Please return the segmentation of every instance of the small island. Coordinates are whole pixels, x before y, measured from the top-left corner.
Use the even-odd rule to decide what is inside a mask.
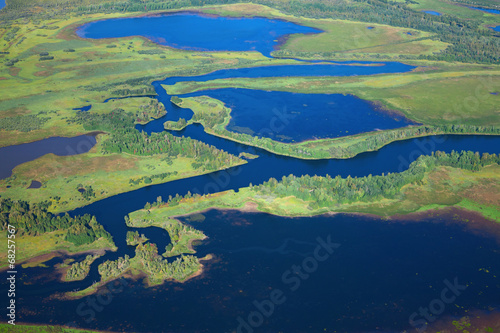
[[[72,263],[66,271],[63,281],[69,282],[70,281],[78,281],[82,280],[86,278],[90,270],[91,265],[96,259],[100,257],[100,255],[87,255],[84,261]]]
[[[125,219],[126,225],[133,228],[158,227],[167,231],[172,242],[166,246],[164,254],[160,255],[157,245],[148,241],[144,235],[140,235],[138,231],[128,231],[126,237],[127,245],[135,246],[135,256],[131,258],[127,255],[116,260],[103,262],[97,267],[101,277],[100,281],[85,289],[80,291],[65,293],[64,298],[80,298],[96,292],[98,288],[113,280],[123,276],[140,277],[145,277],[148,286],[158,285],[168,280],[183,282],[202,273],[202,267],[201,260],[210,260],[210,256],[199,258],[191,254],[196,253],[193,247],[194,242],[203,240],[207,237],[203,232],[183,223],[178,220],[167,218],[162,208],[173,204],[176,198],[171,198],[170,203],[164,203],[160,196],[154,204],[147,203],[144,209],[130,213]],[[74,271],[82,270],[82,266],[89,262],[91,258],[83,262],[72,264],[72,273],[67,273],[72,276]],[[174,259],[167,259],[171,257],[178,257]]]
[[[149,240],[148,239],[148,238],[142,234],[140,236],[138,231],[132,232],[134,231],[128,231],[126,237],[126,241],[127,245],[131,246],[135,246],[139,244],[141,244]]]

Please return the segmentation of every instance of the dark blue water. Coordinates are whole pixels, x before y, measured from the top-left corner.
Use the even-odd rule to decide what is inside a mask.
[[[437,16],[441,16],[442,14],[438,12],[434,11],[433,11],[427,10],[429,11],[422,11],[422,12],[432,15]]]
[[[187,97],[205,95],[223,101],[227,107],[231,108],[231,120],[227,127],[230,131],[250,134],[254,136],[267,137],[277,141],[286,142],[298,142],[313,139],[332,138],[385,129],[390,129],[402,127],[415,123],[400,115],[377,110],[373,104],[351,95],[333,94],[310,94],[229,88],[205,91],[183,95],[182,97]]]
[[[89,111],[91,109],[92,105],[86,105],[88,106],[84,106],[79,108],[73,108],[73,110],[76,110],[81,112],[84,111],[82,112]]]
[[[163,45],[182,49],[208,51],[258,51],[268,57],[278,44],[278,40],[290,34],[318,33],[322,31],[312,28],[298,25],[290,22],[260,18],[235,18],[212,16],[188,13],[117,19],[101,20],[84,25],[76,31],[79,36],[85,38],[112,38],[134,36],[143,36]]]
[[[5,0],[0,0],[0,9],[4,8],[6,5]]]
[[[355,76],[409,72],[417,67],[397,62],[379,62],[347,61],[345,62],[332,62],[328,64],[279,65],[264,66],[258,67],[242,68],[224,69],[201,75],[195,76],[185,76],[169,77],[161,81],[157,81],[153,83],[154,87],[159,84],[168,85],[172,85],[178,82],[192,81],[203,82],[219,79],[234,78],[254,78],[277,77],[294,77],[315,76],[319,77],[334,76]]]
[[[494,14],[500,14],[500,10],[494,9],[485,8],[479,7],[468,7],[468,8],[476,10],[478,10],[489,13]]]
[[[62,137],[53,137],[30,143],[16,145],[0,148],[0,180],[11,176],[13,169],[18,165],[35,159],[49,153],[61,156],[80,154],[88,152],[96,143],[96,139],[94,135],[84,135],[70,138]]]
[[[493,27],[490,28],[493,29],[495,31],[500,32],[500,24],[499,26]]]
[[[386,73],[398,73],[409,72],[416,67],[396,62],[382,63],[344,62],[325,64],[291,65],[267,66],[261,67],[229,69],[219,70],[214,72],[196,76],[176,77],[170,77],[160,81],[155,81],[152,84],[157,94],[157,99],[164,104],[167,111],[167,115],[143,125],[137,124],[136,128],[149,134],[153,132],[161,132],[164,130],[163,123],[167,121],[177,121],[179,118],[190,119],[193,114],[191,110],[180,108],[170,102],[171,96],[167,92],[162,85],[169,86],[181,82],[191,81],[204,82],[220,79],[245,77],[243,78],[278,77],[323,76],[343,76],[372,75]],[[343,110],[347,113],[352,110]]]
[[[446,223],[446,218],[426,218],[414,224],[396,220],[390,222],[372,218],[344,215],[292,219],[257,213],[224,212],[211,210],[207,213],[205,222],[193,224],[210,238],[197,248],[198,255],[213,254],[216,259],[207,263],[204,274],[183,284],[167,282],[162,286],[144,289],[141,282],[125,281],[126,285],[121,291],[99,298],[88,298],[72,301],[52,301],[45,299],[52,283],[49,278],[35,286],[24,286],[19,289],[18,301],[23,305],[21,319],[26,321],[54,323],[108,330],[135,332],[250,332],[243,326],[258,323],[259,315],[253,314],[265,303],[268,316],[255,328],[255,332],[400,332],[411,327],[409,317],[421,307],[429,307],[430,302],[440,298],[446,280],[468,286],[453,303],[446,306],[440,317],[465,315],[468,308],[485,309],[499,304],[500,285],[495,276],[500,275],[498,243],[486,235],[474,235],[459,223]],[[319,253],[324,261],[314,261],[314,252],[320,243],[318,238],[333,245],[329,254],[323,247]],[[280,304],[270,307],[268,301],[277,290],[281,291]],[[32,280],[34,271],[41,274],[45,269],[24,270]],[[301,275],[291,274],[293,266],[301,268]]]

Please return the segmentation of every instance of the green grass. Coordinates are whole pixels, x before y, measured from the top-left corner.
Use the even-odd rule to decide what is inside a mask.
[[[67,231],[55,231],[36,236],[28,236],[16,237],[16,264],[20,264],[28,259],[43,255],[52,253],[56,251],[66,251],[70,253],[91,252],[98,250],[116,250],[115,245],[104,239],[100,239],[90,244],[76,246],[72,243],[64,240]],[[7,266],[7,252],[0,253],[0,268]],[[0,236],[7,240],[6,232],[4,231],[0,231]],[[44,261],[51,259],[50,256],[37,262],[37,265]]]
[[[489,219],[500,222],[500,202],[490,196],[490,193],[497,193],[500,189],[500,166],[496,165],[482,168],[479,172],[470,172],[465,170],[448,167],[437,167],[426,174],[421,185],[414,184],[406,185],[395,199],[384,199],[373,201],[360,201],[348,204],[335,204],[331,206],[312,209],[309,202],[304,201],[292,196],[282,198],[274,195],[262,195],[247,187],[239,189],[237,193],[232,190],[204,196],[196,199],[183,199],[178,206],[164,206],[157,209],[155,214],[160,215],[164,218],[172,218],[202,212],[209,209],[229,209],[256,210],[282,216],[310,216],[322,214],[329,212],[358,213],[373,214],[387,217],[399,214],[407,214],[445,207],[453,207],[462,208],[478,212]]]
[[[59,326],[45,325],[35,325],[19,324],[13,325],[2,323],[0,323],[0,332],[11,333],[85,333],[102,332],[104,331],[99,331],[80,329],[76,329]]]
[[[149,185],[157,184],[206,173],[207,172],[192,168],[193,159],[181,157],[173,159],[170,165],[165,154],[159,155],[138,157],[124,153],[120,154],[104,155],[95,152],[96,147],[89,153],[72,156],[56,156],[52,154],[46,155],[33,161],[22,164],[15,168],[11,177],[0,181],[0,195],[14,199],[18,199],[36,202],[47,200],[51,201],[52,205],[49,209],[54,212],[60,212],[69,210],[89,204],[95,201],[121,193],[131,191]],[[143,181],[135,185],[129,183],[130,179],[136,179],[161,173],[178,171],[176,175],[173,174],[164,179],[152,178],[152,183],[147,184]],[[95,197],[90,200],[85,200],[77,189],[78,184],[89,185],[94,189]],[[32,179],[42,183],[42,187],[37,189],[28,189]]]
[[[295,35],[289,38],[287,41],[280,49],[285,51],[294,52],[324,52],[357,53],[402,54],[411,54],[415,55],[424,54],[429,54],[432,52],[438,52],[446,48],[447,44],[427,39],[433,36],[429,33],[411,29],[398,28],[386,25],[374,24],[363,22],[357,22],[338,20],[311,20],[301,19],[299,23],[319,29],[325,32],[312,35]]]

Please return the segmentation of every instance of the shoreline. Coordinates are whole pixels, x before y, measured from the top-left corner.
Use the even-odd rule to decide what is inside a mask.
[[[103,255],[107,252],[116,252],[117,248],[106,247],[106,248],[83,250],[75,252],[71,252],[66,249],[59,249],[49,250],[48,252],[40,254],[34,257],[28,258],[22,261],[16,262],[16,266],[22,265],[20,266],[34,267],[38,266],[54,258],[66,256],[70,257],[85,254],[92,254],[96,255],[100,254]],[[0,272],[8,271],[8,266],[0,267]]]
[[[309,148],[307,145],[324,144],[322,149],[318,149],[319,152],[324,151],[336,143],[339,148],[342,143],[347,142],[346,148],[351,147],[358,143],[358,140],[365,140],[378,135],[378,133],[393,133],[397,136],[398,131],[402,131],[421,128],[426,128],[435,129],[436,133],[423,133],[402,138],[398,137],[385,142],[379,143],[377,147],[347,154],[342,156],[332,156],[331,152],[329,156],[321,157],[311,157],[275,151],[277,150],[256,144],[252,141],[239,140],[233,137],[228,133],[242,134],[227,130],[226,127],[231,119],[231,112],[229,112],[229,119],[222,124],[224,133],[218,133],[211,128],[207,128],[203,120],[188,120],[185,126],[181,128],[170,129],[168,130],[178,132],[195,123],[202,125],[205,133],[221,138],[241,144],[258,148],[276,155],[285,156],[305,160],[315,160],[334,159],[343,160],[352,158],[360,154],[364,153],[377,151],[390,144],[395,142],[433,136],[452,135],[500,136],[500,134],[492,133],[469,132],[467,133],[449,133],[442,130],[437,125],[427,125],[419,123],[407,117],[401,112],[397,110],[390,110],[385,108],[382,103],[375,101],[366,101],[374,106],[377,112],[382,112],[389,115],[395,114],[409,120],[414,123],[403,127],[393,129],[377,130],[345,136],[333,138],[310,139],[299,142],[289,143],[285,143],[265,137],[263,138],[268,141],[273,145],[281,145],[294,148],[300,147]],[[183,103],[173,103],[179,107],[190,110],[195,114],[194,110],[182,106]],[[164,123],[178,123],[173,121],[168,121]],[[355,99],[359,97],[351,94]]]

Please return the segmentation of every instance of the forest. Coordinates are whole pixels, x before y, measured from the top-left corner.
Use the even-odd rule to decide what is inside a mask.
[[[77,245],[89,244],[101,238],[108,239],[112,244],[112,236],[105,230],[103,226],[96,221],[95,217],[88,214],[72,217],[67,214],[61,215],[54,215],[47,210],[49,203],[45,202],[39,203],[30,203],[25,201],[0,198],[0,221],[2,230],[6,230],[9,224],[16,227],[16,234],[20,236],[26,235],[37,236],[50,232],[58,230],[67,230],[65,240]]]
[[[0,119],[0,130],[2,130],[28,132],[42,128],[43,126],[50,118],[46,117],[40,117],[37,115],[21,115],[23,116],[5,117]]]
[[[203,171],[208,171],[217,170],[233,164],[238,161],[237,157],[208,144],[190,138],[182,137],[176,137],[169,133],[153,133],[150,135],[144,132],[140,132],[134,128],[134,121],[133,116],[121,109],[115,109],[111,113],[105,114],[97,114],[89,112],[82,112],[77,114],[75,118],[68,120],[68,122],[75,122],[82,125],[86,130],[93,131],[104,131],[111,135],[102,142],[102,153],[106,154],[119,153],[127,153],[140,156],[149,156],[159,154],[165,154],[171,157],[186,157],[196,159],[192,164],[194,169],[202,168]]]

